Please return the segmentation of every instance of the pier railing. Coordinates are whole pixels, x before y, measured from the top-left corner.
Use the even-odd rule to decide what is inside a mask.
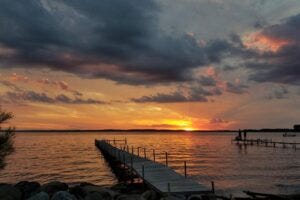
[[[120,162],[122,167],[133,173],[138,177],[142,179],[148,186],[156,190],[161,193],[205,193],[214,191],[214,185],[212,182],[212,190],[207,189],[204,185],[202,185],[195,181],[190,179],[187,175],[187,163],[185,160],[183,163],[184,171],[184,175],[179,174],[169,167],[169,156],[167,152],[164,153],[165,160],[164,164],[157,162],[157,154],[154,148],[149,151],[148,152],[146,148],[129,146],[127,143],[127,139],[121,140],[117,140],[95,140],[95,144],[102,152],[104,154],[108,155],[108,159],[114,159]]]

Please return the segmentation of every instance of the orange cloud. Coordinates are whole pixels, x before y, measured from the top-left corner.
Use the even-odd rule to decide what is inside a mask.
[[[252,49],[257,49],[261,51],[267,51],[276,52],[282,47],[289,44],[291,42],[285,39],[279,38],[278,38],[271,36],[266,35],[262,33],[253,33],[255,34],[250,34],[245,37],[243,42],[246,47]]]

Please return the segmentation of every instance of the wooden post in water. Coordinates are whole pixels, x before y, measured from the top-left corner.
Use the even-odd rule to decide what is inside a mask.
[[[125,136],[125,143],[127,146],[127,138]]]
[[[138,157],[139,155],[139,151],[140,147],[137,147],[138,152],[137,153]]]
[[[155,163],[155,149],[153,149],[153,160]]]
[[[213,180],[211,183],[212,188],[212,192],[215,193],[215,189],[214,182]]]
[[[145,176],[145,168],[143,164],[142,166],[142,177],[144,180]]]
[[[113,143],[115,146],[116,142],[115,137],[113,140]]]
[[[123,154],[123,167],[125,170],[125,154]]]
[[[187,168],[186,161],[184,161],[184,173],[186,179],[187,177]]]
[[[134,154],[134,148],[135,147],[131,146],[131,154],[135,155]]]
[[[144,157],[146,160],[146,148],[144,148]]]
[[[166,166],[168,166],[168,154],[169,153],[165,152],[165,158]]]

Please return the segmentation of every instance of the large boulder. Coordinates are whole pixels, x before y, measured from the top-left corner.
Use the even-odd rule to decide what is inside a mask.
[[[130,185],[126,185],[128,184],[121,182],[123,183],[120,183],[116,184],[109,188],[112,190],[115,191],[122,193],[128,193],[130,190]]]
[[[70,193],[77,197],[77,199],[84,199],[84,198],[87,194],[87,193],[83,188],[83,187],[79,185],[75,185],[77,186],[70,187],[69,190]]]
[[[107,197],[107,196],[111,198],[111,199],[115,199],[113,198],[119,194],[119,193],[116,192],[112,190],[95,185],[84,185],[86,186],[82,186],[83,191],[84,190],[86,194],[95,193],[95,192],[100,193],[103,197]]]
[[[55,193],[61,191],[67,191],[68,189],[68,185],[65,183],[63,183],[58,181],[54,181],[43,185],[41,188],[41,190],[47,193],[51,196]]]
[[[17,188],[22,192],[22,199],[26,199],[35,194],[39,192],[40,188],[40,184],[37,182],[30,182],[26,181],[22,181],[18,183],[14,186]]]
[[[0,199],[7,200],[21,200],[22,196],[22,194],[20,190],[12,185],[8,184],[0,184]]]
[[[50,199],[49,195],[45,192],[40,192],[34,195],[28,199],[26,200],[49,200]]]
[[[154,191],[152,190],[148,190],[141,195],[141,200],[157,200],[159,195]]]
[[[60,192],[56,192],[51,199],[52,200],[77,200],[77,198],[73,195],[66,191],[58,191]]]

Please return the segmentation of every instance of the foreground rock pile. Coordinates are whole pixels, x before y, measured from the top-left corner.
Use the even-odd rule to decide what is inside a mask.
[[[160,197],[155,191],[149,190],[144,191],[141,185],[134,185],[118,184],[112,187],[104,187],[95,185],[88,183],[82,183],[77,185],[69,186],[68,184],[56,181],[52,182],[42,185],[37,182],[22,181],[14,185],[8,184],[0,184],[0,200],[180,200],[180,198],[174,196]],[[193,200],[197,200],[201,198],[197,198]]]

